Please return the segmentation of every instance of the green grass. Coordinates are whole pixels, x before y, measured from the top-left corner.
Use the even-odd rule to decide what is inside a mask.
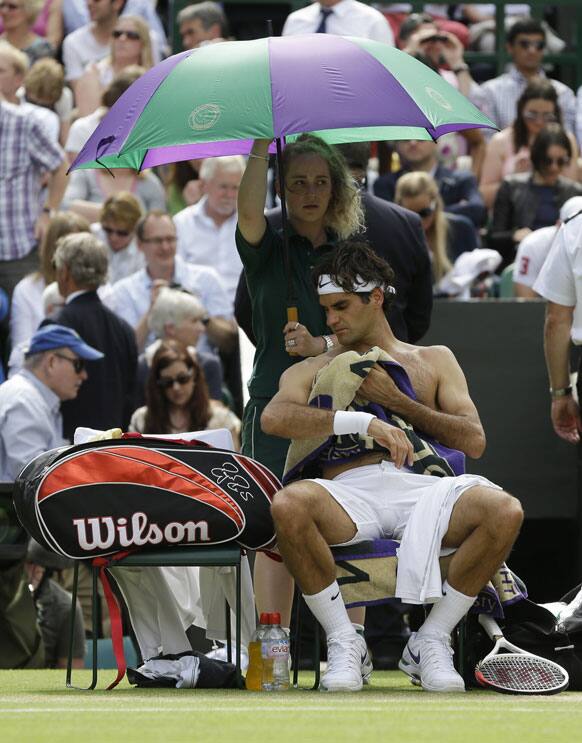
[[[582,740],[582,693],[567,692],[551,697],[517,697],[476,690],[465,694],[428,694],[411,686],[404,675],[398,672],[375,673],[372,686],[357,694],[326,694],[301,690],[278,694],[254,693],[238,691],[164,690],[137,690],[124,682],[111,693],[102,689],[115,675],[113,671],[99,671],[99,690],[89,692],[66,690],[64,671],[0,671],[0,743],[40,743],[47,741],[62,743],[135,743],[189,741],[207,741],[211,743],[317,743],[410,741],[416,743],[535,743],[575,743]],[[89,683],[90,672],[78,671],[74,677],[75,683]],[[308,685],[312,676],[302,673],[301,681]]]

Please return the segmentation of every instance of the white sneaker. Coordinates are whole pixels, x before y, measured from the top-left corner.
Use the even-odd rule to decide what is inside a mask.
[[[359,635],[355,634],[351,636],[337,638],[329,637],[327,643],[327,668],[320,685],[320,690],[329,692],[352,691],[361,691],[364,681],[368,683],[372,670],[372,664],[364,638]]]
[[[445,635],[418,634],[413,632],[406,646],[399,664],[399,668],[410,677],[413,683],[420,685],[427,691],[440,692],[465,692],[464,681],[454,668],[453,661],[453,652],[449,637]]]
[[[228,656],[227,645],[213,647],[212,650],[205,653],[206,657],[216,660],[227,662]],[[241,645],[241,671],[244,672],[247,670],[249,660],[247,648]],[[233,644],[231,647],[231,663],[236,664],[236,648]]]

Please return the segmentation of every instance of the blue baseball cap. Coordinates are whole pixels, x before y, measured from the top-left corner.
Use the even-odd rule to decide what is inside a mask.
[[[56,324],[49,324],[39,328],[33,335],[25,352],[25,357],[46,351],[65,347],[70,349],[80,357],[86,360],[96,360],[104,358],[104,354],[86,343],[76,331],[68,327]]]

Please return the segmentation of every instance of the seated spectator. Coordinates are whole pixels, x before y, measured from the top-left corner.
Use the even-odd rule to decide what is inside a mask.
[[[466,216],[476,227],[480,227],[485,223],[487,212],[475,178],[471,173],[463,171],[452,171],[439,163],[437,145],[431,141],[405,140],[397,143],[396,150],[400,158],[401,168],[397,171],[379,177],[374,184],[374,194],[389,201],[394,201],[396,185],[400,177],[411,171],[422,171],[433,176],[437,183],[446,212]]]
[[[137,367],[137,350],[133,330],[126,321],[109,310],[100,300],[97,290],[104,282],[107,274],[107,255],[105,246],[89,233],[70,234],[60,239],[54,256],[56,276],[60,293],[65,299],[65,305],[55,315],[56,322],[73,328],[96,348],[104,353],[106,361],[101,366],[91,365],[89,371],[91,377],[77,399],[62,405],[64,435],[71,441],[78,426],[85,426],[101,430],[126,426],[133,408]]]
[[[63,0],[44,0],[42,7],[32,27],[32,32],[48,40],[54,49],[58,49],[62,43],[63,35],[63,21],[62,14]],[[0,17],[0,34],[5,29],[1,18]]]
[[[129,88],[132,83],[144,74],[145,69],[135,65],[126,68],[116,76],[103,94],[100,106],[92,113],[78,119],[72,124],[66,140],[65,149],[69,164],[73,162],[75,158],[107,112],[124,92]]]
[[[146,267],[118,282],[105,301],[118,314],[126,319],[134,328],[139,350],[156,340],[148,325],[149,316],[159,290],[163,286],[181,287],[198,296],[208,313],[207,332],[200,340],[200,350],[214,352],[217,346],[222,351],[231,351],[237,339],[237,328],[232,316],[232,307],[218,273],[212,268],[187,263],[176,254],[176,229],[171,217],[163,211],[154,211],[146,214],[138,223],[136,230],[138,246],[145,256]]]
[[[123,191],[108,198],[103,205],[99,221],[91,225],[91,232],[106,246],[108,255],[108,269],[107,282],[112,285],[121,279],[134,273],[144,266],[143,254],[138,250],[135,235],[135,226],[143,214],[139,201],[130,193]]]
[[[461,253],[475,249],[478,245],[476,232],[471,222],[464,216],[444,212],[443,201],[434,178],[427,173],[421,172],[413,172],[403,175],[397,182],[395,199],[396,203],[418,214],[425,234],[432,262],[434,286],[450,270],[455,260]]]
[[[194,49],[209,43],[219,42],[228,38],[228,27],[226,15],[219,3],[207,1],[186,6],[178,13],[176,21],[182,41],[183,50]]]
[[[449,5],[443,4],[430,4],[426,3],[423,12],[418,14],[424,16],[432,22],[436,23],[439,29],[453,33],[457,37],[464,47],[468,45],[469,35],[467,27],[457,19],[457,13],[451,13],[452,9]],[[393,30],[395,37],[398,38],[402,24],[412,15],[417,15],[417,13],[412,13],[412,5],[409,3],[382,3],[376,5],[388,20]]]
[[[105,91],[111,83],[115,76],[130,66],[137,65],[147,70],[152,66],[153,62],[149,28],[144,20],[137,16],[123,16],[118,18],[112,33],[111,47],[110,54],[97,62],[93,62],[88,65],[77,87],[77,104],[80,115],[85,116],[95,111],[99,106]]]
[[[531,232],[542,227],[554,225],[558,219],[560,206],[571,197],[582,194],[582,186],[563,175],[565,168],[569,165],[572,155],[571,143],[564,129],[557,124],[549,124],[538,134],[531,147],[532,173],[519,173],[505,178],[500,186],[495,200],[491,230],[489,236],[489,246],[499,252],[503,258],[503,266],[508,265],[514,260],[518,244]]]
[[[68,183],[62,202],[62,208],[75,212],[92,222],[96,222],[99,218],[103,204],[109,197],[124,192],[131,192],[136,196],[144,212],[165,208],[165,194],[163,186],[160,180],[152,171],[148,170],[138,173],[128,168],[120,168],[115,170],[114,178],[107,170],[93,169],[82,169],[76,170],[69,174]]]
[[[54,118],[57,122],[58,134],[58,141],[63,145],[69,129],[72,112],[72,92],[64,86],[64,69],[56,60],[49,58],[44,58],[34,63],[28,70],[24,78],[23,88],[18,91],[18,95],[22,101],[40,108],[50,127],[55,127]]]
[[[535,77],[546,77],[542,64],[543,57],[546,47],[546,33],[543,26],[538,20],[527,18],[518,20],[510,27],[506,37],[506,49],[512,61],[508,71],[497,77],[487,81],[481,85],[482,102],[480,106],[485,114],[502,130],[510,126],[514,120],[519,98],[530,81]],[[551,84],[556,88],[564,126],[569,131],[575,132],[576,103],[574,93],[568,86],[557,80],[550,80]],[[492,130],[484,130],[486,138],[493,135]]]
[[[87,376],[83,361],[103,359],[103,354],[90,346],[73,330],[56,324],[49,324],[39,329],[32,337],[26,354],[25,368],[9,380],[0,385],[0,481],[14,481],[23,467],[35,457],[51,449],[64,445],[62,418],[60,411],[61,401],[74,399]]]
[[[52,216],[39,250],[39,266],[37,270],[24,277],[15,287],[12,297],[10,319],[10,332],[12,347],[29,340],[45,316],[42,298],[43,292],[48,285],[55,281],[55,271],[53,263],[53,259],[58,240],[63,236],[76,232],[86,232],[89,228],[89,223],[83,218],[71,212],[60,212]]]
[[[515,295],[522,298],[539,298],[539,294],[533,290],[533,286],[549,252],[555,237],[561,224],[582,211],[582,196],[576,196],[567,200],[561,207],[558,222],[553,226],[543,227],[530,233],[519,243],[513,271],[513,279]]]
[[[165,179],[166,197],[168,211],[173,216],[187,207],[198,203],[202,197],[202,184],[200,180],[199,171],[204,159],[194,159],[171,164],[168,168]]]
[[[231,432],[236,449],[240,449],[240,420],[228,408],[210,399],[206,382],[202,368],[184,345],[176,340],[163,342],[154,355],[148,379],[146,391],[146,405],[136,410],[131,419],[129,430],[144,433],[156,433],[173,434],[217,428],[226,428]]]
[[[150,313],[148,323],[157,340],[145,349],[138,362],[138,393],[144,391],[148,371],[155,353],[163,341],[176,340],[186,346],[193,357],[199,363],[203,370],[211,399],[219,402],[222,398],[223,371],[219,357],[215,354],[197,350],[198,342],[205,332],[206,310],[198,298],[186,291],[161,287]],[[135,403],[140,406],[143,401],[139,399]]]
[[[290,35],[314,33],[325,33],[343,36],[351,36],[373,40],[394,46],[394,37],[391,26],[379,10],[357,0],[320,0],[290,13],[283,26],[282,35]]]
[[[0,17],[3,23],[4,29],[1,37],[26,54],[31,65],[40,58],[55,56],[55,48],[47,39],[43,38],[33,31],[33,25],[42,9],[43,0],[4,0],[0,5]]]
[[[549,80],[541,78],[536,78],[529,82],[518,100],[516,118],[511,126],[495,134],[488,143],[480,183],[480,190],[487,207],[492,208],[500,185],[504,177],[516,173],[531,172],[530,148],[535,138],[548,123],[555,122],[562,124],[561,111],[556,90]],[[564,170],[564,175],[575,180],[577,176],[577,166],[578,148],[574,135],[568,131],[572,152],[572,157],[568,166]]]

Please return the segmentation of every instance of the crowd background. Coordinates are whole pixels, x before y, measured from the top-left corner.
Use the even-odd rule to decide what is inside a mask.
[[[75,396],[61,397],[62,440],[71,440],[76,425],[180,432],[202,427],[228,427],[239,445],[248,369],[241,367],[241,338],[235,316],[252,342],[253,327],[241,307],[241,262],[235,243],[238,192],[246,165],[242,157],[193,160],[139,173],[128,170],[78,170],[66,176],[66,169],[109,108],[150,67],[173,52],[227,40],[265,36],[266,12],[233,4],[231,18],[213,1],[184,7],[173,17],[166,3],[145,0],[0,0],[0,380],[13,379],[27,369],[27,354],[38,327],[53,322],[73,328],[86,343],[104,353],[106,358],[86,361]],[[293,10],[282,3],[272,14],[275,34],[316,32],[359,35],[401,48],[438,72],[492,119],[500,131],[476,130],[445,136],[438,142],[375,142],[344,156],[362,193],[371,242],[382,240],[382,199],[415,214],[420,237],[402,240],[406,246],[425,242],[429,259],[419,272],[436,297],[487,298],[514,296],[538,299],[533,287],[559,223],[582,208],[582,82],[567,55],[577,42],[564,5],[531,8],[528,4],[506,4],[504,28],[495,27],[495,4],[425,5],[421,13],[406,3],[365,5],[354,0],[324,0]],[[420,333],[412,317],[419,294],[400,292],[411,341],[420,340],[429,323],[430,301]],[[23,463],[9,453],[15,439],[5,429],[0,479],[12,482]],[[268,186],[265,208],[276,208],[279,202],[274,189]],[[39,423],[40,412],[29,406],[30,427]],[[274,182],[270,162],[268,184]]]

